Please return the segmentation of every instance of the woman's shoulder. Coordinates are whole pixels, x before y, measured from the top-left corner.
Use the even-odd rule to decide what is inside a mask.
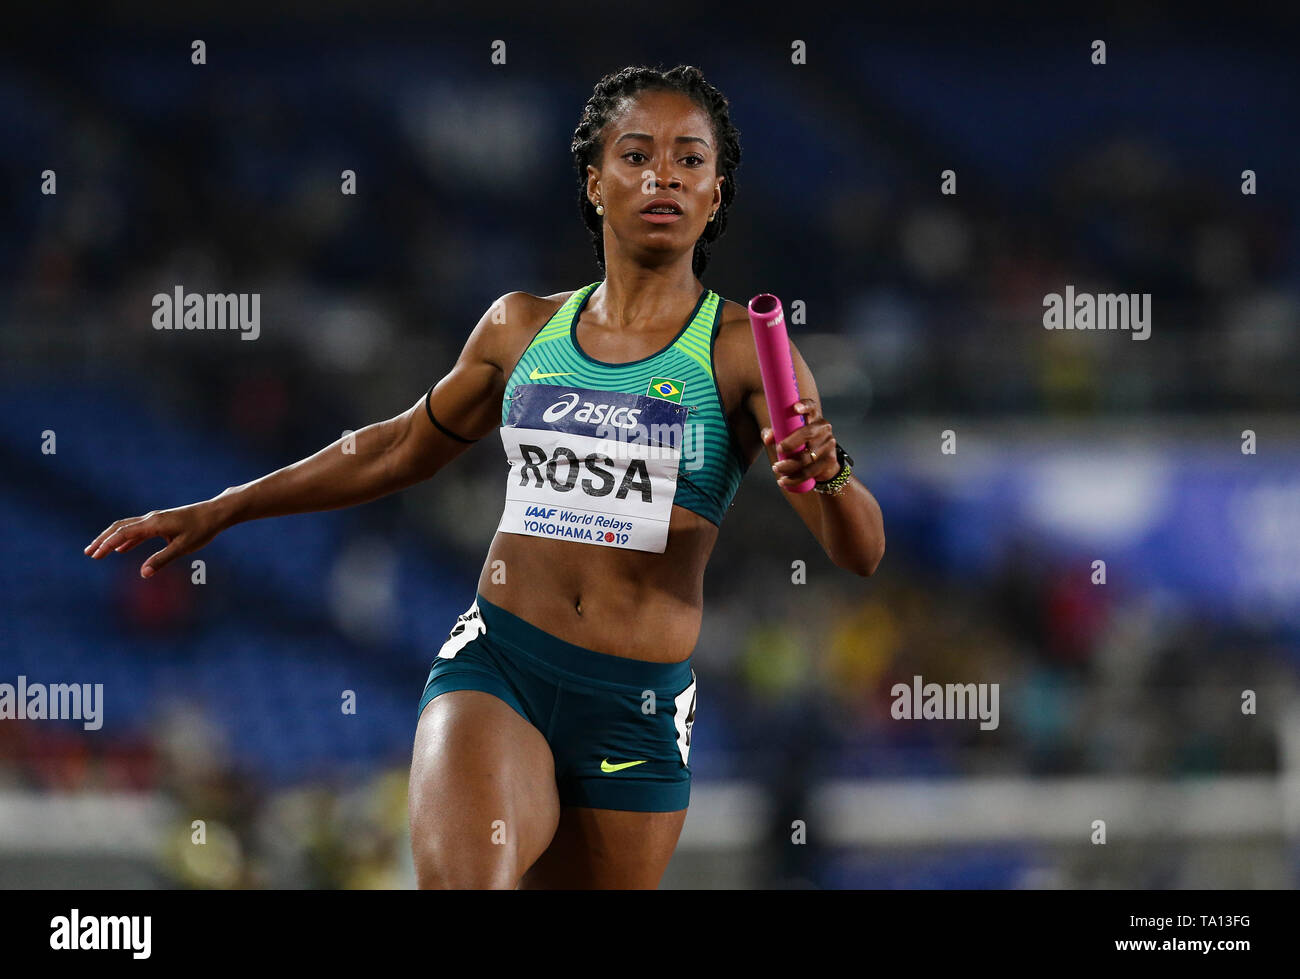
[[[484,313],[472,332],[466,348],[481,360],[496,365],[506,372],[517,362],[536,335],[578,290],[542,296],[522,291],[513,291],[498,297]]]
[[[578,290],[569,291],[543,296],[521,291],[510,292],[498,298],[494,304],[494,310],[499,307],[503,321],[526,330],[531,326],[534,331],[546,323]]]
[[[714,358],[723,362],[724,370],[739,371],[742,376],[748,377],[752,370],[757,370],[757,360],[747,308],[738,302],[723,299],[720,305],[720,314],[714,344]]]
[[[748,312],[745,306],[737,302],[720,297],[721,314],[719,328],[734,331],[737,323],[749,324]]]

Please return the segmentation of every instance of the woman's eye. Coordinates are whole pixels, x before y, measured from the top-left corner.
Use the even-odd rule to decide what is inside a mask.
[[[692,154],[685,158],[689,165],[693,167],[697,167],[703,164],[703,158],[697,155]]]
[[[623,156],[625,159],[629,159],[629,162],[636,163],[638,160],[632,160],[628,158],[635,157],[645,159],[645,155],[637,151],[631,151]]]

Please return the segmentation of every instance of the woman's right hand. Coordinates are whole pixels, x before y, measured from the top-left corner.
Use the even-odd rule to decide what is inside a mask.
[[[97,559],[111,552],[127,552],[146,539],[162,536],[168,545],[152,555],[141,567],[140,575],[146,579],[176,558],[200,549],[211,541],[224,528],[211,500],[178,508],[151,512],[142,516],[120,519],[109,525],[84,551],[92,558]]]

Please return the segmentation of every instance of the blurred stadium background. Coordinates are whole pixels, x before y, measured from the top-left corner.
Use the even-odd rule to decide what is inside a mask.
[[[871,580],[835,570],[757,464],[736,499],[707,576],[691,813],[665,887],[1294,887],[1300,877],[1300,169],[1300,78],[1291,19],[1210,22],[1140,5],[1104,17],[1034,23],[1015,15],[755,24],[689,15],[668,23],[635,6],[589,14],[498,2],[448,19],[381,3],[360,21],[329,5],[305,18],[200,4],[201,16],[128,4],[115,20],[19,22],[0,65],[3,373],[0,419],[0,679],[105,684],[103,729],[52,721],[0,720],[0,887],[410,887],[404,796],[416,707],[431,656],[468,600],[500,510],[501,444],[491,436],[430,483],[358,509],[238,526],[203,551],[208,583],[193,586],[183,565],[141,582],[142,549],[93,564],[81,550],[111,519],[206,499],[408,407],[449,367],[476,318],[502,292],[562,292],[599,277],[576,211],[568,145],[582,105],[600,75],[627,64],[696,64],[729,96],[744,150],[736,207],[704,282],[739,303],[764,290],[808,307],[794,337],[818,379],[828,415],[884,509],[889,553]],[[150,296],[179,284],[194,292],[260,292],[262,337],[152,330]],[[1152,337],[1044,331],[1042,298],[1070,283],[1081,291],[1152,293]],[[999,682],[1001,724],[893,720],[889,688],[918,674],[933,682]],[[957,171],[958,196],[938,194],[940,171]],[[1108,41],[1108,65],[1089,64],[1092,39]],[[341,170],[357,171],[357,196],[339,194]],[[207,41],[207,66],[189,64],[192,39]],[[807,65],[790,64],[791,40],[808,42]],[[1239,192],[1244,168],[1258,173],[1258,196]],[[38,192],[44,169],[57,171],[57,196]],[[193,819],[206,820],[207,845],[190,844]],[[507,41],[507,65],[489,63],[496,38]],[[1107,845],[1090,843],[1094,819],[1107,821]],[[940,454],[942,431],[957,433],[957,455]],[[341,691],[356,691],[357,714],[340,712]],[[794,560],[807,561],[807,585],[791,584]],[[1257,692],[1258,714],[1242,714],[1243,690]],[[805,820],[807,844],[791,844],[792,821]]]

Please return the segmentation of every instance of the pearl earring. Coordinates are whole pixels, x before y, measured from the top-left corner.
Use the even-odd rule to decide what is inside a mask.
[[[595,211],[598,216],[603,216],[604,212],[603,205],[597,202],[595,206]]]

